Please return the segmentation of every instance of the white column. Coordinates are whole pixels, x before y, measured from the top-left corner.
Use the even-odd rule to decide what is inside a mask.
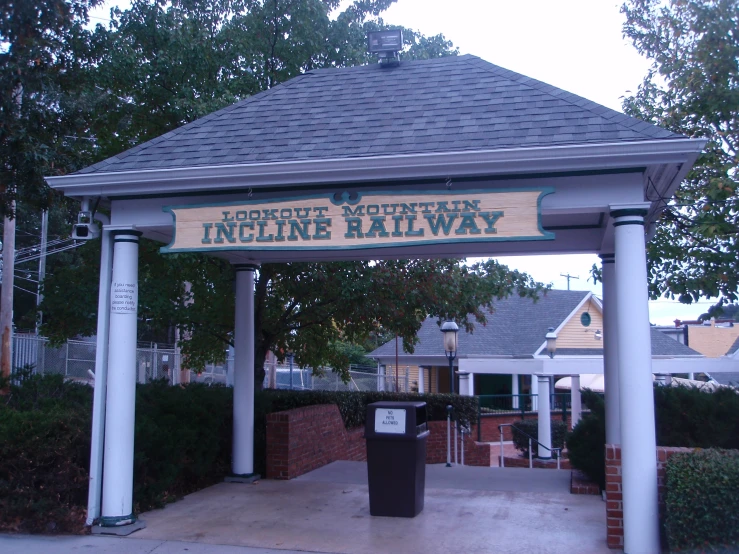
[[[475,373],[471,372],[470,371],[469,378],[468,386],[469,388],[469,395],[471,396],[475,396]]]
[[[467,372],[458,372],[459,378],[459,394],[462,396],[471,396],[470,389],[470,374]]]
[[[571,427],[574,428],[580,420],[582,410],[581,406],[580,375],[571,375]]]
[[[538,391],[539,389],[538,384],[538,380],[537,376],[532,374],[531,377],[531,392],[530,390],[531,398],[531,407],[532,411],[536,412],[538,408]]]
[[[602,254],[600,257],[602,261],[603,298],[603,319],[604,323],[603,336],[603,359],[605,402],[606,430],[606,444],[621,445],[619,407],[619,382],[618,359],[617,299],[615,267],[615,254]]]
[[[656,447],[653,384],[651,366],[651,342],[649,320],[644,220],[648,203],[634,207],[611,207],[611,216],[614,220],[615,234],[615,264],[618,348],[619,398],[621,433],[622,485],[624,520],[624,552],[628,554],[660,552],[659,534]]]
[[[113,255],[112,248],[111,232],[103,227],[101,241],[101,262],[100,269],[96,348],[94,389],[93,402],[90,463],[88,497],[88,507],[86,524],[91,525],[101,517],[101,507],[105,412],[105,402],[107,386],[109,326],[110,320],[110,301],[112,266]]]
[[[425,369],[423,366],[419,366],[418,371],[418,390],[419,394],[424,394],[425,392],[425,382],[424,375]]]
[[[103,473],[102,510],[101,525],[106,526],[119,526],[135,522],[132,505],[135,407],[137,326],[138,285],[138,243],[141,233],[133,230],[116,230],[111,232],[113,236],[113,260],[110,301],[108,362]]]
[[[259,266],[255,264],[242,264],[234,266],[236,273],[234,342],[235,346],[234,359],[233,393],[234,397],[233,420],[232,472],[236,476],[250,477],[254,472],[254,412],[255,372],[254,368],[255,346],[254,321],[254,274]]]
[[[538,458],[547,459],[551,458],[551,422],[550,397],[549,393],[550,389],[549,385],[550,377],[541,375],[538,378],[538,388],[540,392],[538,399],[538,439],[539,443],[538,450]]]
[[[519,374],[512,374],[512,396],[513,394],[512,403],[512,409],[519,409],[519,399],[518,395],[520,394],[519,385]]]

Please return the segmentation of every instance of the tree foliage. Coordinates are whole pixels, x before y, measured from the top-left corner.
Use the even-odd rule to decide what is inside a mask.
[[[258,1],[254,0],[134,0],[128,10],[112,9],[110,28],[98,26],[90,43],[96,62],[93,68],[95,122],[89,129],[97,157],[106,157],[163,134],[240,99],[269,88],[312,69],[369,63],[366,51],[366,32],[386,26],[378,16],[395,0],[356,0],[341,10],[339,0]],[[256,280],[256,381],[262,383],[264,358],[271,349],[281,358],[292,351],[299,366],[346,368],[352,353],[345,343],[361,343],[375,337],[399,334],[412,349],[420,323],[429,315],[455,318],[471,330],[475,321],[482,322],[494,299],[513,293],[534,296],[541,287],[526,276],[492,262],[467,266],[453,260],[417,261],[263,264]],[[220,259],[194,254],[160,255],[154,242],[141,241],[139,311],[142,331],[179,327],[186,364],[195,370],[224,357],[226,344],[231,342],[234,317],[232,268]],[[81,248],[77,259],[47,279],[43,309],[48,319],[44,331],[57,341],[94,331],[99,251],[92,245]],[[457,53],[444,36],[429,37],[404,29],[404,58],[430,58]],[[77,301],[70,303],[70,291],[74,289]]]
[[[25,0],[18,2],[2,2],[0,22],[0,113],[0,213],[14,216],[12,204],[21,192],[23,201],[36,206],[47,207],[52,203],[52,196],[43,179],[44,175],[66,171],[81,164],[87,148],[77,143],[78,134],[84,134],[86,127],[86,98],[80,93],[87,56],[88,33],[85,29],[88,10],[98,4],[99,0]]]
[[[473,331],[476,323],[484,324],[497,299],[513,294],[535,298],[543,287],[528,276],[491,261],[468,266],[456,260],[408,260],[398,261],[265,264],[258,271],[255,287],[256,381],[262,383],[264,361],[268,352],[273,351],[283,360],[289,351],[294,353],[296,365],[317,368],[331,366],[345,375],[353,353],[344,343],[362,343],[376,336],[400,336],[411,352],[422,322],[429,315],[457,320],[466,331]],[[143,239],[140,248],[140,292],[139,299],[140,335],[148,330],[177,327],[186,339],[181,342],[186,366],[196,370],[213,361],[223,361],[228,343],[232,345],[234,317],[233,271],[229,264],[217,258],[193,254],[160,255],[156,243]],[[95,332],[96,310],[92,300],[97,298],[99,249],[92,243],[76,251],[79,260],[60,269],[47,279],[42,309],[45,314],[44,332],[57,343],[79,334],[90,335]]]
[[[627,0],[621,10],[627,16],[623,33],[632,40],[638,51],[652,61],[652,68],[635,96],[625,99],[624,109],[628,113],[687,136],[708,139],[707,146],[673,199],[668,202],[654,238],[649,245],[649,270],[652,296],[666,295],[687,303],[706,297],[722,296],[730,301],[736,300],[739,289],[739,194],[737,170],[739,151],[739,0]]]

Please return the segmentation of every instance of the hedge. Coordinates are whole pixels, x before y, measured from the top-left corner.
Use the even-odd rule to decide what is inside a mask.
[[[601,490],[605,490],[605,443],[606,439],[605,424],[605,404],[602,395],[586,389],[582,394],[583,405],[589,409],[589,413],[585,413],[573,430],[567,436],[566,441],[569,461],[572,466],[581,471],[593,482],[599,485]]]
[[[726,388],[711,392],[691,387],[667,387],[656,385],[654,389],[657,446],[739,449],[739,395],[735,390]],[[583,393],[583,403],[592,411],[585,415],[567,438],[568,455],[572,466],[584,473],[603,488],[605,484],[605,410],[601,395],[588,391]]]
[[[538,419],[530,419],[521,421],[515,423],[512,432],[513,443],[517,449],[521,452],[523,457],[528,457],[528,435],[535,439],[538,439]],[[552,448],[563,448],[567,431],[567,423],[557,420],[551,420],[551,438]],[[534,452],[538,451],[537,445],[532,441]],[[523,432],[517,432],[516,429],[517,429]],[[551,453],[552,457],[554,457],[554,453]],[[535,453],[533,457],[538,457]]]
[[[64,381],[62,375],[32,376],[19,386],[12,386],[8,395],[0,400],[0,530],[19,532],[82,532],[85,522],[89,468],[92,388]],[[197,384],[174,388],[160,381],[137,386],[134,465],[134,509],[137,513],[161,506],[180,497],[220,481],[229,473],[231,461],[233,394],[230,388]],[[458,418],[464,423],[475,419],[477,411],[476,398],[451,395],[426,395],[370,392],[294,391],[262,391],[255,397],[255,471],[264,474],[266,453],[266,414],[309,405],[333,403],[338,406],[346,427],[363,426],[367,403],[383,400],[425,400],[429,421],[446,419],[446,405],[453,405]]]
[[[673,454],[666,466],[666,483],[664,527],[670,550],[694,549],[703,551],[707,548],[727,547],[732,552],[739,547],[739,452],[715,449]]]

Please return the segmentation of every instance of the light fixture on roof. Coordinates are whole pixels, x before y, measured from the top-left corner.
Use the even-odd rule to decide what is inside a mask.
[[[395,66],[399,64],[399,53],[403,47],[402,29],[392,29],[381,31],[372,31],[368,33],[368,52],[371,54],[377,54],[381,65],[384,66]]]

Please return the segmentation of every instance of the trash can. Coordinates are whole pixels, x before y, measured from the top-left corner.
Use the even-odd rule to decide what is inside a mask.
[[[367,405],[365,436],[366,440],[370,512],[371,516],[402,517],[415,517],[424,509],[426,448],[428,432],[425,402],[402,402],[384,401]]]

